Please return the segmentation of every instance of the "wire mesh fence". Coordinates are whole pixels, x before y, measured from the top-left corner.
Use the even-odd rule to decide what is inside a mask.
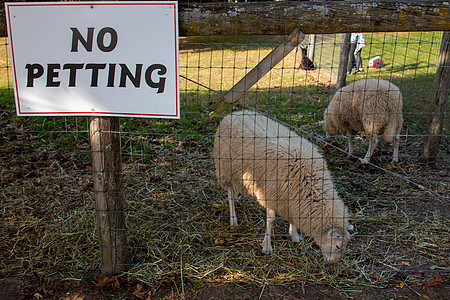
[[[291,51],[229,109],[222,114],[212,113],[212,106],[289,35],[243,34],[236,35],[180,36],[179,47],[181,114],[180,120],[120,118],[124,208],[126,227],[112,230],[126,230],[128,258],[126,275],[144,282],[153,283],[177,276],[192,281],[220,282],[241,281],[263,283],[310,282],[324,284],[366,284],[379,286],[406,281],[420,282],[437,274],[448,277],[450,245],[449,218],[449,140],[447,111],[443,112],[444,118],[437,154],[431,163],[423,163],[423,145],[426,138],[435,78],[444,32],[425,30],[410,32],[364,32],[366,44],[362,51],[363,71],[347,75],[347,84],[362,79],[385,79],[399,87],[403,98],[403,124],[400,134],[399,162],[391,165],[393,150],[391,143],[380,142],[368,164],[360,162],[368,148],[368,137],[363,132],[355,133],[353,156],[348,157],[348,142],[345,134],[334,136],[328,141],[322,124],[325,110],[337,90],[335,79],[338,75],[340,51],[342,44],[341,34],[318,34],[315,38],[313,62],[318,69],[305,71],[300,68],[301,51]],[[16,117],[7,38],[3,37],[0,46],[1,123],[0,226],[0,270],[1,274],[58,273],[79,277],[100,267],[91,149],[89,135],[89,117]],[[296,244],[289,239],[289,221],[299,216],[277,215],[272,238],[273,254],[263,254],[261,244],[266,235],[266,210],[255,201],[256,194],[233,195],[238,224],[230,227],[230,209],[227,191],[218,184],[213,154],[214,137],[221,121],[229,113],[243,108],[256,111],[269,117],[292,134],[307,139],[324,159],[320,168],[328,167],[336,195],[348,207],[350,223],[354,228],[340,264],[331,266],[324,263],[321,249],[308,232]],[[368,68],[368,61],[379,55],[385,64],[380,68]],[[268,177],[276,171],[266,168],[261,176]],[[278,133],[270,138],[283,139]],[[287,138],[287,144],[298,142]],[[239,180],[246,182],[242,173]]]

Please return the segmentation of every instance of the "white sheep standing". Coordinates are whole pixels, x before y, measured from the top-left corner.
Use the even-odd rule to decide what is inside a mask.
[[[310,235],[320,247],[326,262],[330,264],[338,263],[349,239],[349,231],[353,228],[348,223],[349,213],[344,203],[339,196],[335,189],[332,177],[327,168],[325,160],[313,144],[297,135],[286,127],[261,114],[245,110],[227,115],[221,122],[215,135],[214,148],[214,157],[216,169],[216,176],[220,185],[227,190],[230,209],[230,223],[233,227],[238,224],[234,206],[234,200],[238,193],[245,193],[256,198],[259,204],[266,208],[267,216],[267,224],[265,236],[262,245],[262,252],[266,254],[272,254],[271,234],[276,212],[290,223],[289,232],[293,242],[300,242],[297,227],[305,234]]]
[[[327,138],[332,135],[347,134],[348,138],[348,151],[351,156],[353,153],[353,136],[359,131],[364,131],[369,139],[369,148],[362,162],[368,163],[378,143],[378,136],[383,134],[383,139],[387,142],[393,143],[393,163],[398,162],[399,142],[399,136],[403,123],[402,110],[403,106],[402,95],[398,87],[388,81],[380,79],[363,79],[354,82],[338,90],[332,99],[324,114],[324,126],[327,136]]]

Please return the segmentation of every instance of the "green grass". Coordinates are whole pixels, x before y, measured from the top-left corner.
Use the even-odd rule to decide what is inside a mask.
[[[284,38],[280,36],[250,36],[228,37],[189,37],[180,39],[180,74],[191,80],[180,79],[181,103],[181,119],[177,120],[135,118],[121,118],[122,142],[125,159],[136,159],[141,157],[141,161],[149,162],[146,153],[156,144],[169,149],[184,145],[190,145],[210,149],[212,145],[212,137],[222,116],[211,114],[211,107],[220,100],[220,96],[228,90],[274,48]],[[425,133],[432,86],[442,32],[415,33],[366,33],[367,44],[362,53],[364,63],[376,55],[382,56],[385,66],[380,69],[371,69],[355,75],[348,75],[347,82],[367,77],[383,78],[391,81],[402,89],[404,98],[404,113],[405,123],[410,133],[421,134]],[[334,91],[334,87],[320,81],[310,73],[296,69],[300,62],[300,54],[294,51],[258,82],[240,101],[244,104],[273,116],[286,123],[303,131],[302,135],[324,137],[323,127],[313,125],[323,119],[323,113]],[[11,121],[13,126],[26,128],[39,135],[41,144],[56,143],[75,151],[81,140],[88,138],[88,117],[13,117]],[[6,37],[0,41],[0,73],[0,108],[12,110],[15,106],[13,96]],[[187,151],[195,151],[196,147],[185,147]],[[345,149],[345,141],[339,144]]]
[[[442,32],[411,32],[409,33],[372,33],[365,34],[367,45],[362,51],[362,57],[365,64],[372,58],[376,56],[381,56],[385,64],[383,68],[379,69],[369,69],[367,74],[363,73],[359,73],[355,76],[349,75],[350,80],[368,77],[373,77],[385,79],[390,81],[396,85],[402,90],[404,102],[404,107],[405,123],[415,125],[411,128],[415,134],[424,134],[432,95],[432,88],[434,80],[442,36]]]
[[[11,71],[10,56],[9,52],[8,39],[5,37],[0,37],[0,89],[5,89],[12,88],[12,76]]]
[[[121,118],[124,152],[144,156],[156,138],[160,144],[168,148],[175,147],[180,143],[192,142],[201,147],[211,148],[213,135],[221,116],[210,114],[211,108],[220,98],[228,90],[274,48],[284,38],[280,36],[250,36],[228,37],[189,37],[180,39],[180,74],[193,81],[180,78],[181,104],[181,120]],[[404,98],[404,113],[405,123],[410,133],[421,134],[425,133],[432,87],[442,32],[414,33],[366,33],[367,44],[362,53],[364,63],[376,55],[382,56],[385,66],[380,69],[370,69],[365,72],[347,76],[348,82],[362,78],[371,77],[383,78],[391,81],[402,89]],[[313,125],[323,119],[323,112],[334,91],[334,87],[320,81],[313,74],[296,69],[301,59],[300,54],[293,51],[240,99],[242,103],[273,116],[312,135],[324,136],[322,127]],[[88,134],[88,118],[78,117],[13,117],[12,124],[17,127],[24,127],[41,135],[52,132],[52,138],[58,137],[57,142],[66,147],[75,147],[77,140],[87,138]],[[7,44],[7,40],[3,37],[0,52],[0,108],[11,109],[15,107],[12,90]],[[42,143],[47,143],[48,139],[42,138]],[[139,138],[140,134],[151,138]]]
[[[275,47],[283,38],[279,36],[250,36],[228,37],[215,36],[217,37],[188,37],[180,39],[180,74],[208,88],[203,87],[183,78],[180,79],[180,89],[182,97],[182,111],[208,114],[211,106],[219,100],[220,95],[227,91]],[[362,51],[364,63],[376,55],[381,55],[385,63],[383,68],[348,76],[347,82],[366,77],[378,77],[389,80],[400,87],[404,93],[405,114],[418,122],[416,127],[417,133],[423,133],[427,117],[423,114],[428,112],[441,37],[441,32],[432,33],[416,32],[412,33],[366,33],[367,45]],[[319,118],[333,91],[320,84],[309,74],[294,68],[300,64],[300,54],[293,51],[251,89],[251,93],[241,99],[245,104],[263,109],[272,114],[281,115],[288,115],[293,124],[302,124]],[[2,108],[11,108],[13,104],[10,91],[11,79],[6,37],[2,41],[4,46],[0,47],[0,80],[1,98],[0,103]],[[182,121],[166,121],[179,125],[183,128],[193,128]],[[129,130],[134,130],[145,125],[147,121],[139,120],[142,126],[133,124]],[[155,127],[163,127],[166,123],[161,121],[159,126],[157,121]],[[321,60],[316,54],[316,61]]]

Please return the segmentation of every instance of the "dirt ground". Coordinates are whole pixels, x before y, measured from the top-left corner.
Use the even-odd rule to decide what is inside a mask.
[[[321,285],[301,284],[277,285],[265,285],[259,286],[252,284],[243,284],[207,285],[200,287],[188,284],[183,288],[167,282],[161,283],[158,288],[147,286],[134,282],[128,282],[119,277],[112,277],[100,279],[91,279],[81,282],[68,279],[39,279],[36,275],[29,277],[4,277],[0,279],[0,299],[70,299],[74,300],[105,299],[206,299],[210,300],[235,299],[369,299],[449,299],[450,291],[448,276],[438,275],[420,285],[414,284],[402,283],[396,286],[388,286],[381,288],[365,286],[334,287]]]

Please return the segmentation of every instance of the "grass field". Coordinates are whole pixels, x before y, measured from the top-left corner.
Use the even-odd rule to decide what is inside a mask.
[[[319,249],[306,237],[298,246],[287,239],[287,223],[279,219],[275,227],[274,254],[266,257],[259,252],[264,229],[264,211],[250,199],[237,200],[238,228],[230,228],[227,196],[216,183],[211,153],[214,133],[222,116],[211,113],[211,106],[280,42],[283,37],[190,37],[180,39],[180,84],[182,116],[180,120],[121,118],[123,166],[125,188],[127,233],[131,259],[129,271],[125,277],[165,290],[170,289],[180,296],[186,287],[196,291],[211,283],[250,282],[259,284],[310,283],[339,286],[365,285],[378,287],[405,284],[418,291],[423,281],[436,275],[447,276],[449,271],[450,233],[448,122],[445,127],[437,161],[429,166],[420,162],[420,154],[441,37],[441,33],[367,34],[367,45],[363,52],[364,63],[377,54],[383,56],[385,67],[348,76],[348,81],[368,77],[379,77],[390,80],[403,90],[405,106],[405,121],[398,165],[390,165],[391,145],[382,143],[373,158],[376,167],[364,166],[337,149],[323,149],[341,196],[347,203],[353,215],[352,222],[356,228],[343,261],[336,267],[324,266]],[[0,273],[5,274],[37,274],[43,278],[61,276],[81,281],[99,266],[87,117],[15,117],[5,39],[0,43],[1,171],[0,217],[4,232],[0,236]],[[325,69],[309,72],[298,69],[300,53],[292,52],[243,97],[242,103],[282,120],[322,148],[323,129],[315,123],[323,119],[323,111],[335,90]],[[368,144],[358,140],[355,154],[363,156]],[[346,143],[344,138],[332,142],[344,150]],[[217,238],[222,238],[226,244],[216,244]]]

